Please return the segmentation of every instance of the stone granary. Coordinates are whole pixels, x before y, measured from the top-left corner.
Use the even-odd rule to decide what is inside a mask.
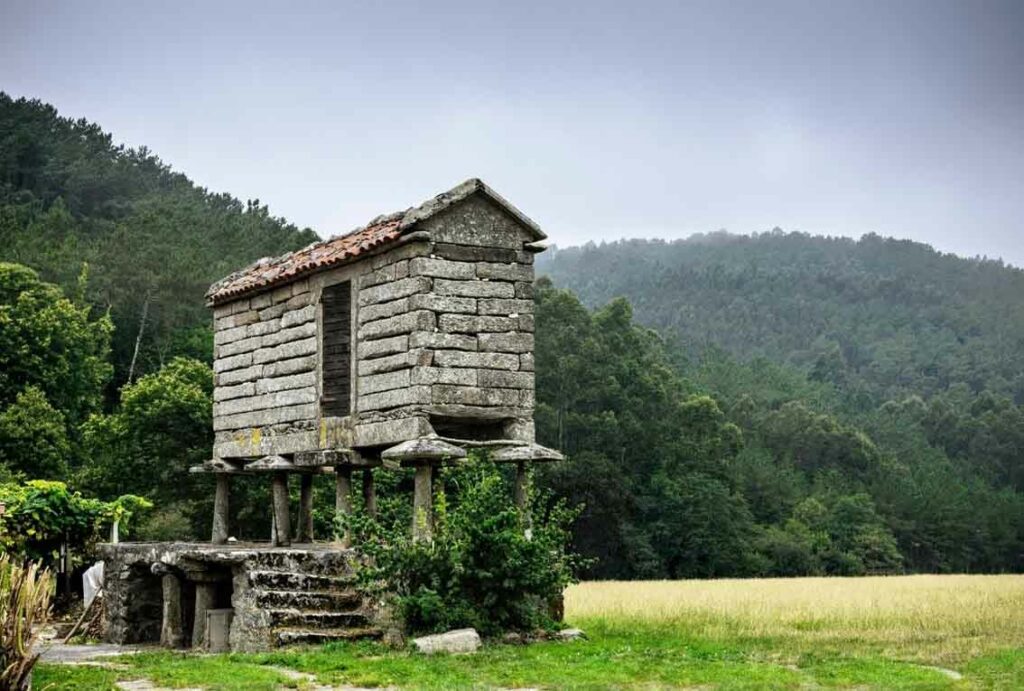
[[[255,650],[288,643],[380,634],[386,613],[353,590],[354,555],[345,535],[323,536],[333,542],[313,544],[313,474],[334,473],[336,480],[335,507],[341,514],[352,511],[353,472],[359,472],[366,511],[375,511],[374,467],[415,467],[413,530],[418,539],[431,539],[432,477],[436,465],[460,461],[471,448],[487,448],[496,461],[516,464],[515,499],[524,503],[528,463],[562,458],[533,440],[534,374],[533,259],[546,235],[529,219],[482,182],[474,178],[417,207],[377,218],[363,228],[274,259],[263,259],[213,285],[206,296],[214,315],[214,444],[212,460],[192,469],[216,480],[211,544],[107,545],[108,638],[120,642],[160,639],[164,644]],[[235,476],[268,477],[272,526],[270,543],[229,543],[230,483]],[[292,530],[288,488],[290,475],[299,476],[298,525]]]

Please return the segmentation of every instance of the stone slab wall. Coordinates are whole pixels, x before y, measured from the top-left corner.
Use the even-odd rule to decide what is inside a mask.
[[[498,420],[506,437],[533,441],[534,374],[533,254],[522,249],[532,237],[517,221],[484,196],[477,194],[418,224],[411,240],[353,263],[215,308],[215,456],[225,458],[341,447],[379,447],[432,433],[432,419]],[[325,286],[351,280],[353,301],[353,358],[352,415],[345,418],[322,417],[320,411],[320,373],[324,364],[319,332],[320,297]]]

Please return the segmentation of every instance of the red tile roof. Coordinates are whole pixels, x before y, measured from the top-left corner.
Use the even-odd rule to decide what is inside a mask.
[[[533,233],[535,241],[547,237],[533,222],[478,179],[471,179],[415,208],[376,218],[365,226],[350,233],[313,244],[297,251],[274,258],[264,258],[247,267],[224,278],[211,286],[206,295],[207,303],[212,306],[233,300],[247,294],[299,279],[303,276],[341,264],[377,248],[393,242],[418,223],[476,192],[482,192],[502,207]]]
[[[400,228],[401,216],[374,222],[355,232],[313,244],[289,254],[274,258],[265,258],[250,266],[225,278],[211,286],[206,296],[209,304],[219,304],[245,294],[300,278],[304,275],[345,262],[370,250],[397,240],[401,234]]]

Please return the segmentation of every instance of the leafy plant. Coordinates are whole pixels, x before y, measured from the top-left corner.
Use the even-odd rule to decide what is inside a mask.
[[[48,617],[53,588],[52,574],[37,563],[20,564],[11,554],[0,555],[0,688],[18,691],[30,688],[32,670],[40,655],[33,652],[33,645],[37,639],[39,630]]]
[[[512,503],[508,481],[488,458],[474,456],[463,466],[442,471],[435,493],[435,514],[432,540],[413,540],[408,519],[382,523],[358,512],[341,519],[353,535],[353,542],[368,558],[360,576],[364,584],[392,594],[397,611],[410,633],[431,632],[470,626],[490,635],[509,630],[527,630],[552,626],[548,606],[560,596],[565,586],[572,582],[581,560],[568,550],[570,525],[579,512],[560,502],[529,501],[532,520]]]
[[[62,544],[66,544],[74,555],[86,552],[103,537],[102,529],[115,521],[119,521],[122,529],[126,528],[135,513],[153,506],[147,499],[131,495],[124,495],[111,502],[85,498],[80,493],[69,490],[66,484],[54,481],[35,480],[20,484],[0,484],[0,503],[5,506],[0,518],[0,547],[4,552],[22,555],[31,559],[49,562],[56,559]]]

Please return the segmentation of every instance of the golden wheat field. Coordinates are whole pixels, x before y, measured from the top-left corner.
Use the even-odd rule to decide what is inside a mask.
[[[629,621],[685,627],[696,633],[713,637],[792,639],[792,643],[849,643],[912,657],[963,659],[1004,647],[1024,645],[1024,575],[919,575],[891,577],[766,579],[621,582],[586,582],[569,587],[565,595],[566,617],[571,621]]]

